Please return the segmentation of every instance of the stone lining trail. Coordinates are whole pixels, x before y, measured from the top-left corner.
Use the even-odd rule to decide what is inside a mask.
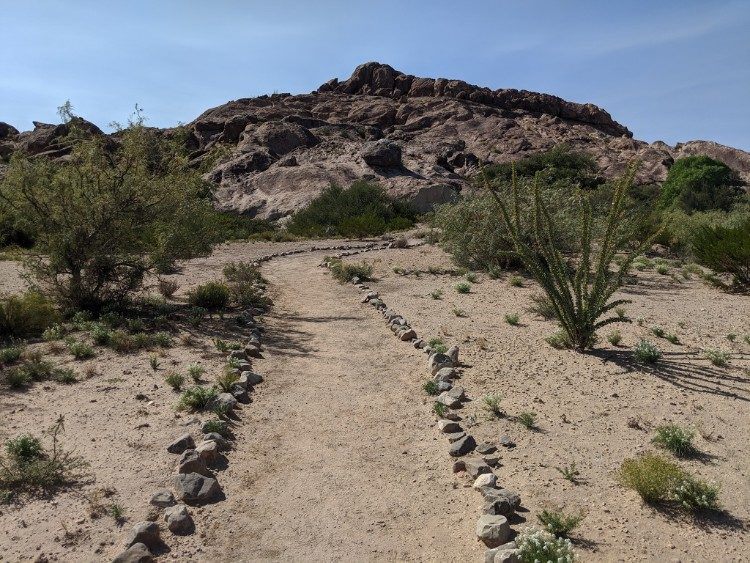
[[[446,459],[445,442],[435,434],[431,405],[419,388],[425,377],[423,353],[394,338],[375,309],[356,305],[350,285],[338,285],[319,266],[323,252],[276,258],[262,270],[269,281],[274,306],[266,319],[265,359],[258,364],[266,380],[244,411],[230,465],[221,475],[226,501],[204,507],[195,517],[202,547],[182,545],[172,551],[171,556],[213,561],[294,560],[384,560],[465,561],[482,559],[485,547],[473,536],[478,500],[457,484]]]

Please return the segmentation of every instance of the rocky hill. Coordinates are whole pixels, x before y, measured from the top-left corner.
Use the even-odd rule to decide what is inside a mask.
[[[648,143],[632,139],[632,133],[602,109],[590,104],[572,103],[551,95],[511,89],[492,90],[457,80],[420,78],[402,73],[387,65],[373,62],[358,66],[350,78],[341,82],[334,78],[307,95],[278,94],[235,100],[205,112],[188,125],[194,165],[212,163],[207,177],[217,185],[217,204],[222,208],[271,219],[280,218],[305,205],[324,188],[333,183],[345,186],[362,177],[378,182],[396,196],[409,198],[420,210],[451,199],[469,186],[479,162],[505,162],[564,143],[594,156],[606,178],[618,175],[633,157],[643,161],[637,180],[642,183],[662,182],[671,163],[683,155],[706,154],[723,161],[750,180],[750,153],[708,141],[693,141],[672,147],[662,142]],[[67,126],[35,123],[35,130],[21,133],[0,122],[0,157],[18,149],[59,158],[66,150],[55,143],[67,130]],[[93,134],[104,134],[93,124],[80,120]]]

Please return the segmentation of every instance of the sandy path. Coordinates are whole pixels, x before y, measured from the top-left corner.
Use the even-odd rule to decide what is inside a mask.
[[[446,442],[437,438],[433,418],[419,386],[426,377],[424,356],[405,343],[397,342],[373,309],[359,305],[355,288],[337,285],[317,265],[324,253],[278,259],[263,268],[272,288],[275,306],[268,318],[267,358],[257,363],[266,380],[257,390],[252,404],[244,407],[228,469],[218,474],[228,500],[204,508],[197,514],[198,530],[206,530],[204,537],[173,548],[172,555],[204,560],[420,560],[461,561],[478,559],[484,551],[472,538],[477,499],[452,475]]]

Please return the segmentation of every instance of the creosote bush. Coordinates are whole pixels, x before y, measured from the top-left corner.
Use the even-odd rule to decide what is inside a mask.
[[[533,238],[529,240],[526,227],[522,226],[521,199],[517,182],[513,176],[511,199],[506,201],[502,193],[485,178],[485,185],[497,202],[501,220],[507,231],[516,253],[526,269],[540,285],[552,303],[558,320],[576,350],[584,351],[592,345],[597,330],[611,323],[628,321],[617,315],[601,319],[615,308],[629,302],[622,299],[611,300],[614,292],[621,287],[633,261],[651,241],[646,240],[617,261],[621,263],[611,272],[616,256],[629,247],[635,227],[626,214],[625,198],[635,173],[635,167],[631,167],[629,171],[615,186],[609,211],[604,221],[601,237],[595,242],[591,198],[583,193],[580,197],[580,229],[575,267],[564,255],[557,233],[559,226],[554,220],[541,196],[539,176],[534,183],[533,222]]]
[[[692,245],[692,252],[699,263],[717,272],[727,273],[732,275],[735,288],[742,291],[750,290],[750,215],[740,224],[734,227],[716,226],[701,226],[693,236]]]
[[[704,352],[705,357],[715,366],[720,367],[726,367],[728,364],[732,354],[722,350],[717,350],[711,349]]]
[[[191,291],[188,296],[190,305],[203,308],[207,310],[219,310],[225,308],[229,302],[230,294],[228,286],[222,282],[212,281],[198,286]]]

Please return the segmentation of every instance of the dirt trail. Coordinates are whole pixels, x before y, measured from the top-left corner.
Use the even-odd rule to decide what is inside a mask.
[[[426,377],[424,356],[407,344],[396,341],[375,311],[359,305],[356,289],[336,284],[318,266],[323,252],[273,260],[263,271],[270,282],[275,305],[267,320],[266,359],[258,361],[257,368],[266,378],[243,411],[236,432],[236,450],[230,454],[229,467],[218,476],[228,498],[197,513],[198,530],[206,530],[205,536],[172,548],[172,556],[203,560],[418,560],[462,561],[479,559],[484,550],[472,538],[477,499],[452,476],[446,441],[438,439],[430,409],[419,386]]]

